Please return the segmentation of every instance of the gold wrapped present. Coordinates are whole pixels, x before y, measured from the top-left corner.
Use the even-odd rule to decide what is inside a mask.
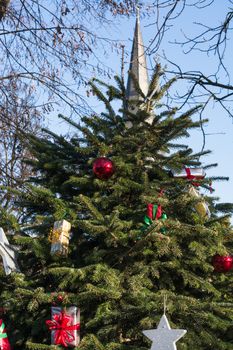
[[[54,222],[54,225],[49,238],[50,238],[51,244],[51,254],[54,255],[54,254],[59,255],[65,255],[65,257],[68,253],[69,240],[70,236],[71,225],[68,221],[64,220],[60,220],[62,221],[58,221]]]
[[[195,209],[200,216],[204,218],[209,218],[210,216],[210,212],[208,206],[208,205],[204,200],[200,200],[200,202],[197,202],[195,205]],[[189,193],[192,197],[197,198],[201,198],[201,196],[197,189],[195,189],[192,185],[189,189]]]

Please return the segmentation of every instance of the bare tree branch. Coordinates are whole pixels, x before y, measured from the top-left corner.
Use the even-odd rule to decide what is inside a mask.
[[[82,114],[87,112],[88,107],[79,92],[79,86],[85,85],[94,71],[100,74],[109,74],[109,68],[104,66],[98,56],[98,49],[106,50],[105,46],[114,47],[115,43],[110,38],[98,36],[96,28],[99,24],[109,26],[114,16],[110,21],[109,14],[113,16],[123,15],[128,16],[135,11],[136,0],[119,1],[103,0],[51,0],[49,6],[46,0],[18,0],[13,2],[5,1],[0,1],[0,21],[1,19],[1,4],[4,18],[0,23],[0,59],[2,63],[0,70],[0,76],[5,78],[12,74],[18,77],[22,81],[30,76],[36,84],[38,89],[44,89],[44,102],[57,96],[61,103],[65,103],[76,113]]]

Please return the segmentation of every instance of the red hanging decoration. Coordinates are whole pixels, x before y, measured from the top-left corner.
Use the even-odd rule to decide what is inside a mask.
[[[80,328],[80,323],[76,321],[76,307],[67,308],[68,313],[64,311],[57,307],[52,307],[52,320],[46,320],[46,325],[52,332],[51,336],[52,340],[52,344],[59,345],[66,347],[73,347],[78,345],[79,339],[77,332]]]
[[[57,306],[60,305],[65,304],[67,303],[67,299],[68,297],[67,293],[63,292],[57,293],[53,292],[52,294],[51,292],[51,302],[53,306]]]
[[[0,319],[0,349],[3,350],[11,350],[11,348],[7,335],[5,327],[5,324],[4,324],[2,319]]]
[[[62,303],[64,299],[64,296],[62,295],[58,295],[57,297],[57,301],[60,303]]]
[[[100,157],[95,160],[93,164],[93,171],[96,176],[97,177],[102,180],[106,180],[110,178],[115,172],[115,167],[113,162],[109,159],[105,157]]]
[[[147,215],[145,215],[144,220],[144,224],[142,228],[140,229],[143,231],[147,229],[155,220],[162,219],[163,221],[167,219],[167,215],[164,213],[161,205],[155,205],[150,203],[148,204],[147,205]],[[161,227],[160,232],[164,234],[166,233],[166,229],[165,227]]]
[[[162,209],[161,205],[155,205],[150,203],[148,204],[147,205],[147,216],[152,220],[158,220],[162,215]]]
[[[206,174],[203,168],[194,168],[184,167],[181,171],[177,172],[173,171],[170,172],[173,177],[176,178],[180,178],[190,180],[192,184],[193,185],[198,187],[201,184],[195,181],[198,180],[201,180],[205,178]],[[194,181],[191,180],[196,180]]]
[[[233,256],[222,256],[217,254],[213,257],[212,262],[214,268],[216,272],[227,272],[231,270],[233,266]]]

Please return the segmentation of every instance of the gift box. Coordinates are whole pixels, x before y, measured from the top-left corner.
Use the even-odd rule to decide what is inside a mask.
[[[80,310],[75,306],[68,307],[51,307],[51,320],[47,320],[46,323],[47,327],[51,330],[51,345],[61,345],[64,347],[75,347],[79,345],[80,339]]]
[[[153,222],[153,221],[161,219],[161,220],[165,220],[167,219],[167,215],[164,213],[161,205],[153,204],[149,203],[148,205],[147,203],[147,215],[145,215],[144,220],[144,224],[142,228],[143,231],[149,227]],[[161,233],[165,233],[166,231],[166,230],[163,226],[160,230]]]
[[[206,218],[204,217],[209,218],[210,216],[210,212],[208,206],[208,204],[203,200],[201,200],[201,201],[195,204],[195,209],[200,216]],[[198,191],[198,190],[191,186],[189,189],[189,193],[192,197],[196,198],[200,198],[202,197]]]
[[[0,349],[3,350],[11,350],[10,344],[9,342],[5,328],[5,325],[2,319],[0,319]]]
[[[71,225],[68,221],[64,220],[60,221],[58,221],[54,222],[53,230],[52,230],[50,238],[51,242],[51,254],[64,255],[66,256],[68,253],[69,240],[70,236]]]
[[[178,172],[174,171],[170,171],[171,176],[172,176],[175,178],[180,178],[192,180],[203,179],[206,175],[206,174],[203,168],[183,168],[182,170]]]

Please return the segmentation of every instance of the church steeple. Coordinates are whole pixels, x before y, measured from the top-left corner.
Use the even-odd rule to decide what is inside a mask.
[[[149,83],[148,73],[145,53],[141,30],[140,29],[140,21],[139,8],[137,8],[137,15],[134,36],[129,71],[131,71],[135,76],[139,84],[140,88],[145,95],[147,95]],[[133,100],[137,101],[141,98],[139,94],[136,90],[131,76],[129,74],[127,85],[127,97],[129,100]]]

